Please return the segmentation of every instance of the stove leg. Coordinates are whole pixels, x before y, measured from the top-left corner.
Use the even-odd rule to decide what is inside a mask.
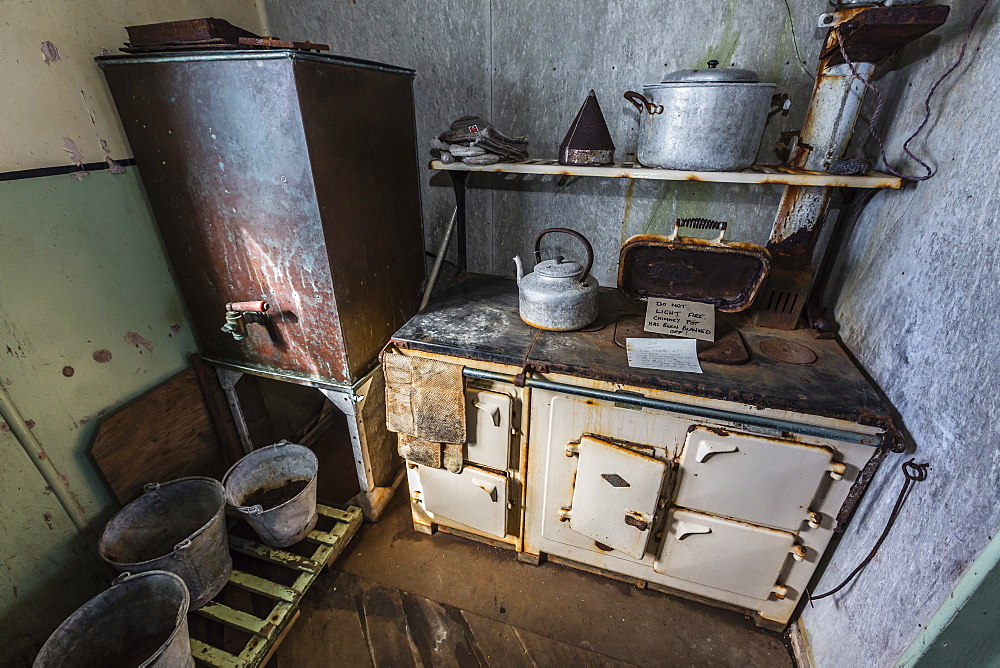
[[[532,565],[537,566],[545,562],[545,555],[542,553],[536,554],[532,554],[525,552],[518,552],[517,557],[518,561]]]
[[[236,385],[244,374],[240,372],[216,367],[215,370],[226,396],[227,401],[235,423],[236,429],[245,453],[253,452],[254,448],[247,424],[240,403],[236,390]]]

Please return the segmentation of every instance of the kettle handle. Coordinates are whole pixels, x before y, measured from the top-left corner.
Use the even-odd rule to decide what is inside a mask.
[[[541,250],[540,246],[542,238],[547,234],[556,232],[568,234],[578,239],[585,247],[587,255],[587,260],[580,279],[581,284],[585,283],[593,264],[594,256],[592,245],[582,234],[572,229],[558,227],[556,228],[548,228],[539,233],[535,241],[534,254],[536,264],[541,262]]]

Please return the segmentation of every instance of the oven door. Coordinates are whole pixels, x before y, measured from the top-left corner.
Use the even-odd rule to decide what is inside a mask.
[[[792,531],[798,531],[809,514],[811,505],[823,486],[833,482],[830,472],[837,476],[844,466],[834,461],[835,453],[828,448],[761,436],[750,435],[719,428],[699,426],[689,432],[680,461],[680,475],[674,498],[674,505]]]
[[[654,565],[654,570],[669,576],[761,600],[768,599],[795,545],[795,537],[792,533],[682,509],[674,509],[668,514],[665,537],[660,555]]]
[[[512,400],[510,396],[496,392],[467,388],[465,392],[466,398],[466,414],[467,436],[465,459],[473,463],[499,470],[508,469],[510,465]]]
[[[421,499],[426,511],[433,516],[439,516],[503,539],[507,535],[508,479],[506,475],[471,465],[465,465],[460,473],[456,474],[446,469],[436,469],[420,465],[417,471],[422,490]]]
[[[571,530],[637,559],[642,559],[650,535],[658,500],[667,469],[665,463],[651,456],[653,449],[604,439],[594,435],[584,435],[578,445],[569,444],[567,454],[579,457],[571,507],[562,509],[562,517],[568,519]]]

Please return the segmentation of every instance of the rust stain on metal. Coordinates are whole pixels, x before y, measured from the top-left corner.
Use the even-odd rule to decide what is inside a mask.
[[[0,421],[0,431],[8,433],[11,431],[9,425],[4,421]]]
[[[64,377],[71,377],[75,374],[75,370],[72,366],[64,366],[61,372]]]
[[[124,340],[127,344],[135,346],[137,348],[140,346],[144,347],[148,351],[154,351],[154,346],[149,340],[134,332],[127,332],[124,336]]]
[[[112,354],[109,350],[105,349],[101,349],[99,350],[95,350],[92,355],[93,360],[98,363],[109,363],[112,359]]]
[[[846,53],[852,62],[867,62],[882,64],[902,47],[932,31],[944,23],[949,15],[950,7],[946,5],[926,5],[910,7],[872,7],[858,12],[834,29],[840,31]],[[820,56],[831,66],[845,62],[832,30]]]
[[[43,519],[47,526],[49,530],[54,530],[55,528],[52,521],[54,516],[49,512],[43,512]]]
[[[904,435],[891,417],[883,415],[877,415],[866,412],[862,414],[858,422],[859,424],[876,427],[884,431],[883,444],[890,450],[895,453],[902,453],[906,451],[907,447]]]
[[[850,489],[846,498],[837,515],[835,533],[843,533],[845,528],[853,513],[859,501],[865,492],[880,465],[889,453],[890,448],[880,447],[862,469]]]
[[[174,333],[178,333],[182,327],[178,324],[174,323],[169,326],[169,329]]]

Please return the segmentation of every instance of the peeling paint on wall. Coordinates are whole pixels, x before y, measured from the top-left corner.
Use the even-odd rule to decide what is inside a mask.
[[[144,347],[148,351],[154,351],[154,346],[150,341],[137,333],[133,332],[127,332],[124,337],[125,342],[138,348],[140,346]]]
[[[43,54],[43,59],[46,65],[60,60],[58,49],[51,41],[43,41],[41,44],[41,50]]]
[[[72,163],[82,167],[84,161],[84,157],[74,141],[69,137],[63,136],[63,150],[69,154]]]

